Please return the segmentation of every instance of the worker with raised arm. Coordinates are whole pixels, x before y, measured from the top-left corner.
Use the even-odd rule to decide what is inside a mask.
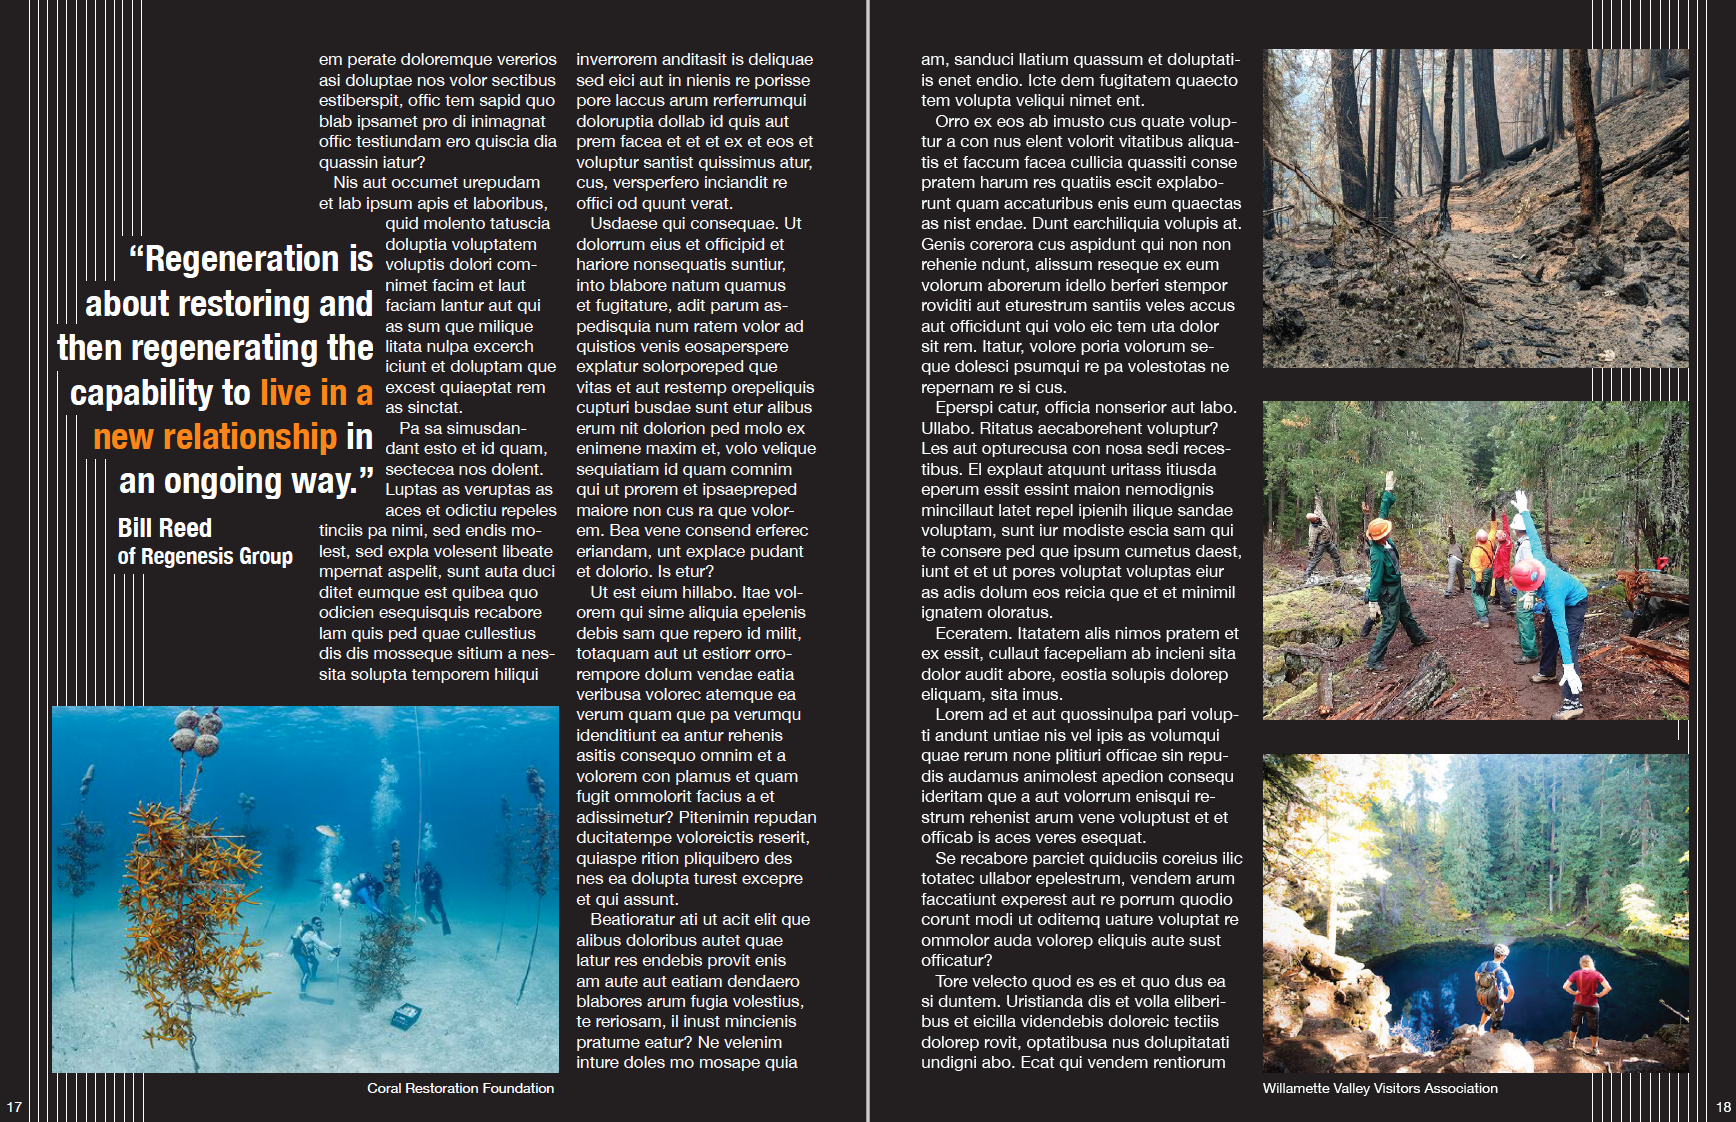
[[[1367,534],[1370,544],[1371,579],[1365,594],[1370,620],[1378,618],[1382,621],[1377,638],[1366,659],[1367,668],[1372,672],[1381,671],[1387,646],[1398,627],[1403,626],[1413,648],[1432,641],[1431,637],[1424,633],[1414,617],[1403,588],[1397,553],[1391,542],[1392,524],[1388,517],[1394,502],[1395,473],[1388,471],[1385,478],[1386,486],[1380,505],[1380,515],[1368,524]]]
[[[1588,593],[1583,583],[1551,561],[1543,551],[1534,547],[1531,558],[1512,572],[1515,588],[1522,592],[1537,592],[1543,601],[1545,620],[1539,635],[1540,671],[1530,677],[1533,684],[1560,683],[1563,703],[1553,720],[1571,720],[1584,714],[1581,702],[1582,683],[1577,669],[1578,649],[1588,604]],[[1516,491],[1512,501],[1530,540],[1540,542],[1525,491]]]
[[[1524,591],[1515,584],[1515,620],[1520,654],[1514,657],[1513,662],[1520,665],[1537,662],[1539,658],[1537,642],[1537,614],[1543,611],[1542,602],[1536,591]],[[1514,551],[1511,569],[1515,570],[1532,559],[1531,541],[1523,522],[1514,524]]]
[[[1336,576],[1345,577],[1341,556],[1336,543],[1336,533],[1325,518],[1320,495],[1316,494],[1315,508],[1307,514],[1310,556],[1302,578],[1305,583],[1310,578],[1323,556],[1329,554],[1333,562]]]

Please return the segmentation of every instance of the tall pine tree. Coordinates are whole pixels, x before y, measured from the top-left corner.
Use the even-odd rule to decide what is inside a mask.
[[[1477,756],[1454,756],[1448,766],[1447,779],[1449,792],[1441,813],[1446,826],[1441,865],[1442,877],[1459,909],[1473,913],[1483,911],[1487,904],[1490,868],[1489,827],[1487,799]]]

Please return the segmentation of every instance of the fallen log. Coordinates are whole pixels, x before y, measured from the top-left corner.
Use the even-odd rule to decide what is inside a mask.
[[[1690,151],[1691,137],[1688,122],[1674,129],[1658,142],[1639,153],[1629,156],[1603,169],[1601,183],[1607,186],[1635,171],[1641,171],[1647,178]],[[1575,182],[1551,191],[1548,197],[1557,197],[1579,189],[1579,183]]]
[[[1630,608],[1640,596],[1649,596],[1684,604],[1690,604],[1691,584],[1688,578],[1674,574],[1637,570],[1622,570],[1616,573],[1616,579],[1624,583]]]
[[[1505,155],[1503,160],[1510,165],[1522,161],[1548,145],[1548,137],[1543,137],[1512,152]]]
[[[1686,665],[1690,662],[1691,654],[1689,650],[1650,640],[1624,636],[1619,636],[1619,642],[1640,649],[1655,659]]]
[[[1401,713],[1414,714],[1428,707],[1455,683],[1445,657],[1437,652],[1423,657],[1416,675],[1407,686],[1383,706],[1375,719],[1391,719]]]
[[[1600,116],[1605,110],[1633,99],[1640,95],[1651,91],[1650,84],[1640,84],[1623,91],[1615,93],[1597,105],[1596,112]],[[1691,68],[1684,64],[1676,64],[1667,69],[1664,76],[1664,88],[1690,76]]]
[[[1394,682],[1382,686],[1373,694],[1330,718],[1334,720],[1358,720],[1367,719],[1367,715],[1375,708],[1381,704],[1400,688],[1401,683]]]
[[[1330,666],[1323,664],[1318,672],[1319,692],[1320,701],[1317,712],[1320,717],[1329,717],[1333,710],[1332,677]]]
[[[1690,686],[1690,652],[1661,643],[1622,636],[1620,642],[1630,645],[1650,660],[1650,664],[1668,675],[1684,686]]]

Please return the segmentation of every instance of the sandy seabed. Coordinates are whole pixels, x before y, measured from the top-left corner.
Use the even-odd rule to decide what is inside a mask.
[[[271,992],[249,1004],[243,1017],[194,1013],[199,1069],[209,1072],[550,1073],[559,1069],[557,931],[550,917],[558,910],[551,899],[544,904],[544,920],[522,1004],[514,1004],[531,944],[532,926],[507,924],[499,956],[494,955],[499,920],[471,922],[454,915],[452,935],[443,936],[438,925],[424,924],[417,935],[402,1000],[423,1007],[419,1023],[404,1031],[389,1022],[398,1002],[385,1002],[366,1014],[359,1008],[347,958],[360,946],[358,917],[346,915],[341,943],[330,915],[327,941],[345,948],[338,961],[325,956],[306,1001],[299,996],[299,971],[292,956],[265,960],[254,984]],[[76,991],[68,971],[69,919],[58,906],[52,938],[52,1070],[59,1072],[191,1072],[188,1052],[173,1045],[150,1046],[142,1037],[152,1021],[120,972],[127,928],[120,912],[87,908],[78,914]],[[253,936],[265,940],[260,953],[282,950],[307,903],[280,905],[261,935],[259,928],[271,906],[269,899],[249,923]]]

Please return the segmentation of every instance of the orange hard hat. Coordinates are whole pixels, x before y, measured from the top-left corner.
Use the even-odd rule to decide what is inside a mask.
[[[1384,539],[1391,533],[1392,525],[1389,520],[1382,518],[1376,518],[1369,523],[1367,529],[1368,538],[1373,541],[1379,541]]]
[[[1321,520],[1321,516],[1316,512],[1311,511],[1306,516],[1307,520],[1313,522],[1317,522]]]
[[[1542,564],[1533,558],[1518,563],[1511,568],[1510,577],[1513,586],[1523,592],[1531,592],[1540,588],[1544,581],[1545,570]]]
[[[1504,531],[1497,531],[1497,541],[1502,542],[1506,542],[1508,539],[1508,534]]]

